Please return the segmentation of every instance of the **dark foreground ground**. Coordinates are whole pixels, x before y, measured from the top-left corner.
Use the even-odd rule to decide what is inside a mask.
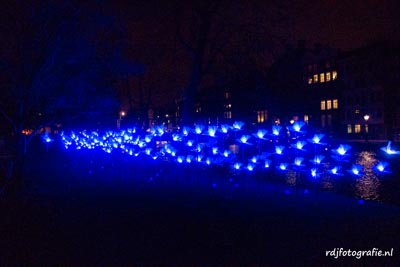
[[[2,195],[0,199],[0,266],[46,266],[50,265],[73,266],[327,266],[400,266],[400,207],[374,202],[360,203],[355,199],[330,193],[297,190],[277,184],[263,183],[260,188],[228,186],[217,183],[215,187],[197,186],[195,182],[186,183],[178,180],[186,177],[181,173],[178,179],[170,173],[163,177],[163,182],[156,176],[149,180],[140,168],[138,173],[130,173],[138,180],[110,179],[97,180],[93,173],[84,173],[80,176],[68,176],[77,171],[72,162],[66,163],[61,170],[48,158],[47,169],[42,166],[30,166],[31,177],[24,190],[10,195]],[[394,257],[366,257],[360,260],[347,257],[336,259],[325,256],[325,251],[336,248],[357,250],[380,249],[394,249]],[[206,181],[211,172],[200,173]]]

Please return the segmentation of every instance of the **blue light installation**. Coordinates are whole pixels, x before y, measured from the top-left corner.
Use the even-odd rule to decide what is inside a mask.
[[[351,158],[348,151],[352,148],[345,144],[341,144],[336,148],[327,150],[322,142],[323,134],[313,134],[311,139],[307,139],[309,143],[320,146],[314,146],[314,154],[307,152],[307,142],[298,139],[291,143],[280,141],[280,135],[281,128],[278,124],[271,127],[272,138],[281,145],[270,145],[260,146],[260,141],[267,140],[268,129],[260,129],[252,133],[244,130],[242,122],[235,122],[232,127],[228,125],[220,125],[222,127],[197,125],[193,128],[184,126],[181,131],[166,132],[164,127],[156,127],[149,132],[141,132],[133,128],[117,131],[94,132],[82,131],[72,131],[68,134],[62,133],[60,139],[66,149],[74,148],[78,150],[86,149],[91,150],[99,149],[110,154],[118,151],[137,157],[141,154],[150,157],[154,160],[166,160],[170,158],[172,162],[192,164],[204,164],[208,166],[213,164],[230,166],[237,170],[255,171],[269,168],[273,162],[277,169],[281,171],[291,169],[298,171],[308,171],[312,174],[311,170],[322,164],[324,159],[333,166],[329,169],[324,168],[325,171],[333,175],[343,175],[340,171],[343,165],[348,165],[350,175],[361,175],[361,168],[351,168],[351,162],[343,161],[344,157]],[[249,146],[249,150],[238,154],[229,150],[227,146],[237,141],[243,148]],[[381,162],[372,169],[378,173],[388,173],[387,163]],[[389,155],[399,154],[391,146],[390,142],[382,150]],[[42,136],[43,143],[51,143],[53,139],[47,133]],[[293,124],[293,131],[300,132],[304,123]],[[250,142],[251,138],[258,140],[258,147],[254,148]],[[237,131],[242,131],[239,139],[235,138]],[[235,136],[229,133],[230,128],[234,130]],[[153,138],[157,138],[157,142],[154,142]],[[289,165],[284,161],[293,163]]]

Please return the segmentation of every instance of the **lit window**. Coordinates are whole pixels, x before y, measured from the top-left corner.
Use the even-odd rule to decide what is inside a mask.
[[[229,119],[233,118],[232,117],[232,112],[230,111],[226,111],[228,112],[224,112],[224,118]]]
[[[304,115],[304,122],[307,123],[309,122],[309,116],[308,115]]]
[[[325,77],[324,73],[320,73],[320,81],[321,83],[325,82]]]
[[[258,111],[257,114],[257,122],[259,123],[263,123],[267,120],[267,116],[268,114],[267,110],[263,110],[265,111]]]
[[[326,72],[326,82],[329,82],[331,79],[331,73],[330,72]]]
[[[332,80],[336,80],[337,78],[337,71],[332,71]]]
[[[350,134],[352,133],[352,126],[353,125],[349,124],[347,126],[347,133]]]
[[[326,103],[326,109],[328,110],[332,109],[332,101],[331,100],[327,100]]]
[[[360,110],[358,108],[356,111],[355,109],[355,114],[359,114],[360,112]]]
[[[308,84],[312,84],[313,83],[313,79],[314,78],[310,77],[308,79]]]
[[[315,74],[313,77],[314,84],[315,83],[319,82],[318,81],[318,74]]]
[[[326,103],[323,99],[323,101],[321,101],[321,110],[325,110],[326,108]]]
[[[356,133],[360,133],[361,131],[361,125],[360,124],[356,124],[354,128],[354,132]]]
[[[333,101],[333,109],[338,109],[338,101],[339,100],[335,99]]]

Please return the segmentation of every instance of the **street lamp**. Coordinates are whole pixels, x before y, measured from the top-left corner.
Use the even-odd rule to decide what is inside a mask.
[[[365,114],[363,117],[365,121],[365,141],[368,142],[368,121],[370,117],[368,114]]]
[[[119,114],[119,119],[117,121],[117,129],[120,129],[121,123],[122,118],[126,115],[125,111],[120,111]]]
[[[121,110],[119,119],[122,120],[122,119],[126,114],[123,110],[122,112]],[[364,118],[365,118],[365,117],[364,116]]]

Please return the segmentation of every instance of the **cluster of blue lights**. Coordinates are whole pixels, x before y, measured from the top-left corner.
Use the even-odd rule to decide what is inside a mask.
[[[342,144],[334,147],[324,142],[325,136],[321,134],[309,134],[304,128],[304,122],[296,122],[286,128],[276,125],[272,126],[270,130],[264,129],[259,129],[254,133],[249,132],[244,129],[244,123],[238,121],[230,125],[225,124],[218,126],[196,125],[192,127],[182,127],[180,131],[167,132],[163,126],[157,126],[146,132],[140,132],[133,128],[118,131],[92,132],[83,131],[79,132],[62,133],[61,137],[65,149],[75,149],[102,150],[107,153],[123,153],[135,157],[143,155],[153,160],[166,160],[175,162],[179,164],[190,164],[221,165],[229,167],[236,171],[252,172],[265,169],[273,168],[278,171],[286,171],[290,169],[307,173],[310,177],[317,178],[325,170],[328,164],[330,174],[340,176],[347,172],[355,176],[362,175],[363,167],[351,162],[350,145]],[[389,173],[387,162],[378,162],[373,169],[378,173]],[[392,149],[390,143],[381,149],[389,155],[400,153]],[[53,141],[48,134],[42,136],[44,142],[48,143]]]

